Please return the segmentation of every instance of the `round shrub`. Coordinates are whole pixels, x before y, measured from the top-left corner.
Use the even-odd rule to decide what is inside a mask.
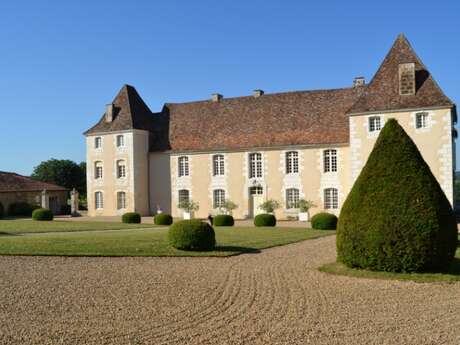
[[[2,203],[0,201],[0,218],[1,220],[4,216],[4,207]]]
[[[38,206],[32,205],[25,202],[17,202],[9,205],[8,211],[8,215],[16,217],[31,217],[32,213],[34,209],[41,208]]]
[[[125,223],[141,223],[141,216],[139,213],[133,212],[129,212],[122,215],[122,222]]]
[[[457,225],[451,206],[442,189],[414,143],[395,119],[389,119],[382,130],[366,163],[342,207],[337,230],[337,246],[338,260],[348,266],[381,271],[400,272],[441,271],[448,268],[455,254],[457,246]]]
[[[53,219],[53,214],[51,211],[51,210],[43,208],[37,208],[39,209],[35,209],[32,213],[32,219],[38,221],[52,221]]]
[[[274,215],[270,214],[258,214],[254,219],[254,225],[257,227],[272,227],[276,226],[276,218]]]
[[[173,223],[173,219],[171,215],[161,213],[163,214],[157,214],[154,218],[154,223],[157,225],[170,225]]]
[[[213,218],[213,225],[216,226],[234,226],[234,218],[230,215],[218,215]]]
[[[314,215],[311,219],[311,224],[313,229],[326,230],[335,230],[337,226],[338,219],[335,215],[328,213],[324,212]]]
[[[168,233],[169,244],[176,249],[196,251],[204,251],[213,250],[215,246],[215,233],[213,227],[206,223],[199,220],[182,220],[170,226]]]

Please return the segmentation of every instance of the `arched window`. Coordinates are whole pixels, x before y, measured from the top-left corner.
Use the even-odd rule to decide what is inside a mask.
[[[289,209],[294,209],[299,208],[299,189],[295,188],[290,188],[286,189],[286,208]]]
[[[123,147],[125,145],[124,140],[124,135],[117,135],[116,138],[116,146],[119,147]]]
[[[95,179],[102,179],[103,177],[103,165],[101,161],[97,161],[93,164],[95,164],[95,173],[94,175]]]
[[[124,192],[118,192],[117,195],[117,209],[125,209],[126,207],[126,193]]]
[[[117,178],[125,178],[126,176],[126,166],[125,161],[121,160],[117,161]]]
[[[335,188],[328,188],[324,190],[324,209],[337,209],[338,207],[338,190]]]
[[[187,156],[182,156],[178,158],[178,176],[180,177],[185,176],[189,176],[189,160]]]
[[[324,173],[325,172],[337,172],[337,150],[333,149],[323,150]]]
[[[296,151],[288,151],[290,152],[286,152],[286,174],[291,174],[300,172],[299,171],[298,156],[298,152]]]
[[[185,189],[182,189],[178,191],[178,198],[179,204],[183,202],[187,202],[191,199],[190,198],[189,190]]]
[[[216,176],[221,176],[225,174],[224,163],[224,155],[220,154],[217,154],[213,156],[213,175]]]
[[[213,205],[214,209],[222,208],[224,206],[225,200],[225,191],[222,189],[217,189],[213,191]]]
[[[260,178],[263,176],[262,169],[262,154],[260,153],[252,153],[250,154],[249,155],[249,177],[252,178]]]
[[[103,193],[99,191],[97,192],[95,192],[95,208],[98,209],[103,209]]]

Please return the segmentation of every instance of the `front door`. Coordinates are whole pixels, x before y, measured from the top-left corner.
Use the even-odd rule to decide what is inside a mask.
[[[260,186],[256,186],[254,187],[250,187],[249,192],[250,199],[249,208],[250,206],[249,212],[252,218],[263,212],[259,207],[264,201],[263,189],[264,188]]]

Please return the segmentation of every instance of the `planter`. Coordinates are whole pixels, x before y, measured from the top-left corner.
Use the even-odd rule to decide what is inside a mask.
[[[303,221],[308,222],[309,220],[309,213],[307,212],[300,212],[299,215],[299,221]]]
[[[193,214],[192,212],[188,212],[184,211],[183,214],[183,219],[185,220],[189,220],[193,218]]]

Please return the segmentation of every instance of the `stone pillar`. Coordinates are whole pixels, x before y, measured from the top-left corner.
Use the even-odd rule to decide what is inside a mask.
[[[42,191],[41,196],[41,207],[47,209],[49,209],[49,196],[46,190],[46,189]]]
[[[78,210],[79,212],[79,195],[78,191],[74,188],[73,189],[71,192],[71,213],[72,217],[80,216],[79,215]]]

